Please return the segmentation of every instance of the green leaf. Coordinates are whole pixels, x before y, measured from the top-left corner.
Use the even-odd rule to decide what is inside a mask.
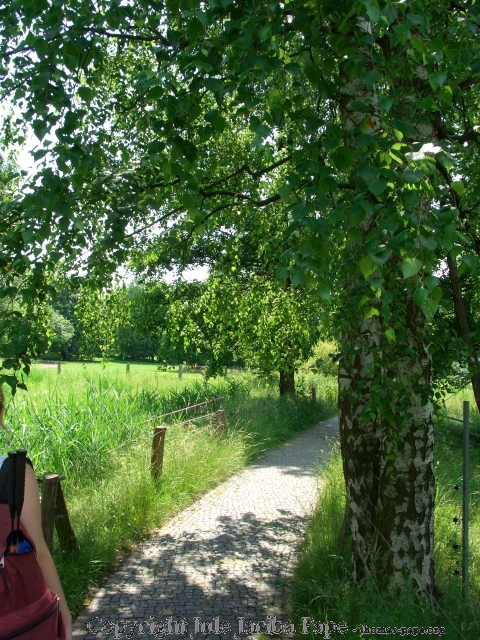
[[[278,189],[278,194],[279,192],[280,197],[283,201],[288,202],[290,199],[292,193],[292,189],[290,185],[286,184],[285,184]]]
[[[291,269],[291,281],[294,287],[297,287],[301,285],[305,282],[305,278],[303,272],[299,270],[295,269]]]
[[[442,299],[443,295],[443,291],[442,291],[441,287],[434,287],[430,293],[430,296],[434,301],[438,303]]]
[[[416,304],[419,308],[422,308],[425,301],[429,294],[429,293],[428,289],[422,287],[415,290],[413,297]]]
[[[450,86],[446,85],[444,85],[441,89],[439,93],[439,96],[442,101],[449,105],[451,105],[453,100],[453,92]]]
[[[410,184],[414,184],[418,183],[422,181],[425,175],[423,170],[419,168],[408,168],[403,171],[402,176],[405,181]]]
[[[369,256],[377,265],[382,266],[387,262],[391,255],[391,252],[387,250],[384,249],[374,254],[369,252]]]
[[[354,100],[351,104],[350,102],[349,108],[353,111],[363,113],[368,113],[370,110],[370,106],[365,103],[365,102],[358,100]]]
[[[330,288],[328,286],[324,286],[319,288],[316,290],[316,293],[321,299],[326,300],[330,300],[331,296]]]
[[[371,299],[371,296],[367,295],[363,295],[361,299],[358,306],[359,309]]]
[[[401,267],[403,274],[404,279],[411,277],[419,272],[423,265],[423,264],[418,258],[407,257],[401,262]]]
[[[395,8],[392,3],[387,1],[385,5],[383,6],[381,11],[382,15],[388,26],[394,23],[397,18],[397,12]]]
[[[419,241],[421,245],[430,250],[433,251],[438,247],[438,242],[432,237],[419,236]]]
[[[425,284],[427,288],[431,291],[433,288],[437,286],[439,282],[439,278],[435,276],[429,275],[425,278]]]
[[[332,160],[339,171],[344,171],[350,168],[354,161],[354,156],[352,151],[347,147],[337,147],[331,155]]]
[[[368,188],[377,198],[386,188],[389,181],[385,178],[378,178],[372,180],[367,183]]]
[[[219,110],[217,109],[212,109],[207,112],[204,117],[206,121],[212,123],[219,114]]]
[[[438,214],[439,218],[444,222],[448,224],[452,222],[458,217],[459,213],[458,209],[451,207],[444,207],[446,208],[442,208]]]
[[[194,44],[198,38],[200,38],[204,33],[204,29],[203,25],[198,18],[194,17],[188,22],[188,33],[190,44]]]
[[[465,253],[462,256],[462,262],[473,272],[475,272],[478,267],[478,262],[479,264],[478,258],[475,254],[471,254]]]
[[[430,298],[427,298],[425,302],[424,310],[427,318],[428,320],[432,320],[439,306],[438,302]]]
[[[368,71],[362,75],[362,79],[368,89],[371,89],[374,85],[375,84],[379,82],[383,79],[383,75],[381,73],[373,71]]]
[[[385,332],[385,335],[390,343],[396,343],[396,337],[395,332],[392,328],[388,328]]]
[[[213,128],[219,133],[222,133],[225,129],[226,125],[226,121],[225,118],[220,115],[217,115],[214,119],[212,123]]]
[[[312,211],[312,206],[308,204],[304,203],[296,203],[291,209],[293,219],[296,221],[302,220],[305,217]]]
[[[35,235],[33,231],[29,229],[25,229],[27,230],[22,231],[22,236],[25,243],[28,244],[34,241],[35,239]]]
[[[377,308],[373,307],[369,307],[366,311],[364,315],[364,319],[368,319],[374,316],[379,316],[380,314],[379,310]]]
[[[412,26],[410,23],[407,22],[399,25],[396,25],[393,27],[394,37],[401,45],[405,45],[407,42],[407,38],[411,30]]]
[[[370,22],[375,23],[379,21],[381,17],[381,15],[378,3],[376,0],[361,0],[361,4],[362,3],[366,9]]]
[[[379,98],[378,103],[382,111],[386,113],[388,113],[393,105],[394,103],[394,98],[386,96],[383,96]]]
[[[214,93],[222,91],[224,86],[223,81],[219,79],[209,77],[211,78],[205,78],[204,83],[205,88]]]
[[[458,238],[458,233],[453,224],[450,223],[445,226],[442,242],[443,246],[447,251],[451,250],[455,242]]]
[[[423,110],[428,110],[426,111],[438,109],[438,107],[432,97],[427,97],[425,98],[421,98],[416,100],[415,103],[418,109]]]
[[[148,145],[147,150],[149,157],[153,164],[159,162],[162,156],[161,154],[165,148],[165,142],[157,140],[152,142]]]
[[[409,190],[404,189],[402,192],[401,197],[402,202],[406,209],[417,206],[420,199],[418,191],[414,189],[407,189]]]
[[[378,267],[369,256],[363,258],[359,261],[359,265],[361,272],[366,279],[373,274],[377,269]]]
[[[414,36],[413,35],[410,39],[411,43],[416,50],[420,53],[422,54],[427,53],[427,50],[423,42],[418,37]]]
[[[93,99],[93,93],[91,89],[85,86],[80,86],[77,90],[77,94],[86,102],[90,103]]]
[[[282,105],[285,99],[285,97],[282,92],[278,89],[274,88],[269,90],[268,95],[268,101],[270,106]]]
[[[447,72],[435,72],[429,75],[429,82],[432,88],[432,89],[436,90],[438,88],[442,87],[446,80],[447,76]]]
[[[360,246],[362,246],[363,242],[363,238],[361,233],[357,227],[349,227],[347,232],[348,236],[352,241]]]
[[[451,184],[452,189],[459,195],[461,196],[464,194],[465,190],[465,186],[463,182],[461,181],[453,181]]]
[[[148,92],[146,98],[147,102],[160,99],[162,97],[163,97],[165,91],[164,87],[160,85],[156,85],[151,88]]]

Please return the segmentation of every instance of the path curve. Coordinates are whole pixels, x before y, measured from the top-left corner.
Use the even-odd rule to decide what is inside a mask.
[[[338,420],[332,418],[302,433],[281,446],[264,454],[252,464],[211,491],[170,521],[149,540],[141,545],[96,595],[74,624],[74,638],[85,640],[113,638],[166,638],[172,640],[198,637],[207,640],[224,640],[253,637],[258,632],[278,631],[286,595],[286,587],[295,567],[299,547],[318,497],[319,485],[314,469],[327,461],[338,432]],[[266,627],[274,624],[273,616],[277,616],[276,627]]]

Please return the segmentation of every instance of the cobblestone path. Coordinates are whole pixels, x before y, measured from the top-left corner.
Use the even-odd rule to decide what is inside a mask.
[[[142,544],[109,580],[75,622],[73,638],[88,640],[110,638],[166,638],[172,640],[198,637],[205,640],[230,640],[236,637],[251,638],[275,623],[272,616],[278,617],[275,630],[279,631],[287,584],[292,575],[300,544],[318,496],[319,485],[314,468],[327,460],[338,429],[337,419],[333,418],[301,434],[280,447],[266,453],[253,464],[212,490],[157,532],[151,540]],[[256,628],[251,622],[260,623]]]

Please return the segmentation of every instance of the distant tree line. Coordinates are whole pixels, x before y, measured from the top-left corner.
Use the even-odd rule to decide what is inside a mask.
[[[186,346],[170,332],[168,321],[169,309],[180,286],[160,282],[149,289],[135,281],[126,285],[122,285],[105,294],[84,290],[71,290],[65,287],[59,290],[55,301],[49,307],[44,320],[49,323],[51,340],[47,354],[60,356],[62,360],[87,360],[100,357],[153,361],[169,365],[181,363],[205,365],[208,359],[208,352],[192,345]],[[203,285],[184,282],[181,287],[184,295],[191,296]]]

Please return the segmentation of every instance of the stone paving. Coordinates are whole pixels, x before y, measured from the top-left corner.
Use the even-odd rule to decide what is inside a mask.
[[[172,640],[198,637],[207,640],[224,640],[255,637],[261,632],[282,631],[279,621],[288,622],[283,615],[288,582],[292,575],[301,542],[318,496],[319,484],[314,469],[326,461],[338,434],[338,420],[334,417],[305,432],[259,458],[251,465],[204,496],[161,529],[147,542],[143,543],[102,588],[74,624],[74,638],[85,640],[112,638],[166,638]]]

